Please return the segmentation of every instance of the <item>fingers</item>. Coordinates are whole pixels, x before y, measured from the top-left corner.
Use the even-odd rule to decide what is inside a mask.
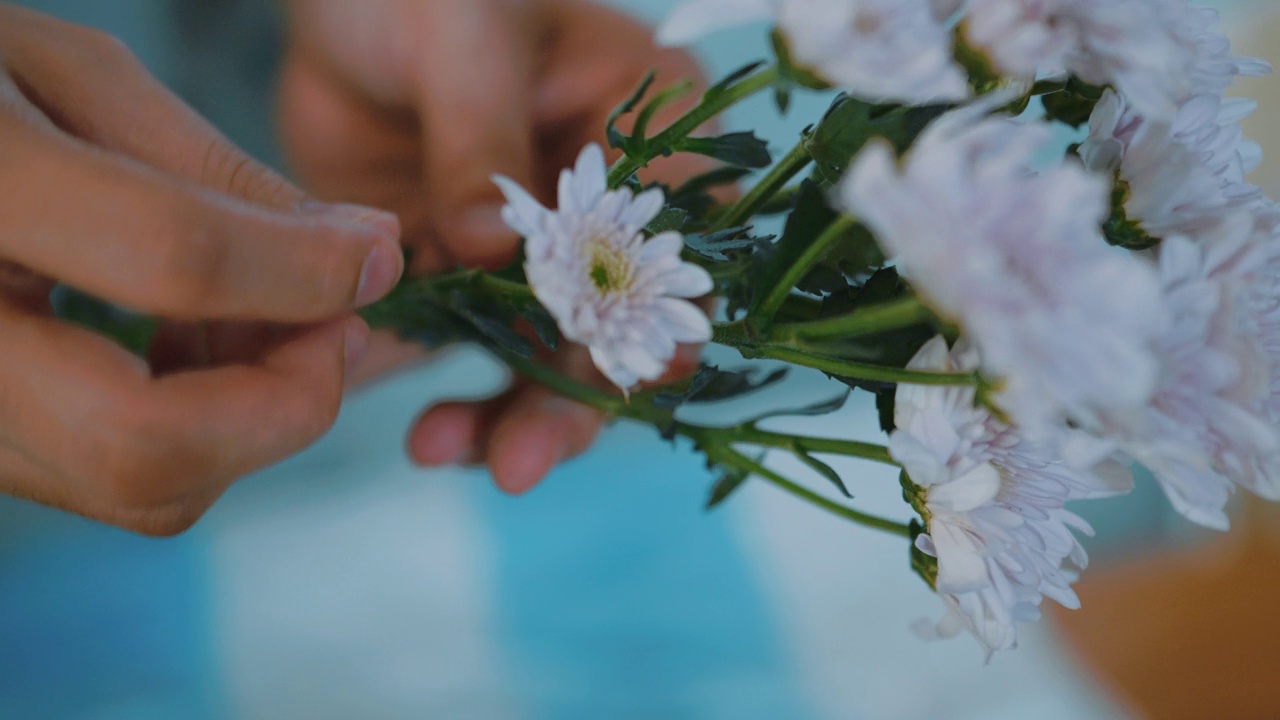
[[[531,3],[512,4],[504,0],[480,2],[456,3],[449,13],[450,33],[432,33],[433,42],[421,44],[421,54],[414,68],[418,111],[424,136],[424,182],[429,191],[426,200],[438,241],[454,262],[470,266],[499,267],[509,262],[516,253],[517,237],[501,220],[502,197],[490,178],[497,173],[528,185],[532,166],[533,144],[530,114],[531,85],[535,62],[536,33],[528,25],[538,22]],[[466,58],[463,72],[458,65],[459,58]]]
[[[648,72],[656,71],[655,88],[665,88],[692,79],[696,86],[687,96],[663,108],[651,123],[649,133],[656,133],[695,104],[705,88],[705,76],[692,55],[678,49],[660,48],[654,42],[652,28],[615,10],[584,0],[565,0],[551,4],[556,31],[555,42],[549,47],[532,107],[540,138],[548,139],[545,164],[555,171],[568,165],[586,143],[603,143],[606,119],[619,102],[631,94]],[[676,185],[694,174],[713,168],[715,163],[706,157],[688,154],[656,159],[643,173],[645,181],[656,180]],[[627,132],[635,114],[620,118],[619,127]],[[540,177],[540,181],[554,183],[554,176]]]
[[[304,193],[273,171],[248,157],[152,76],[126,47],[106,34],[32,13],[21,13],[19,21],[6,23],[0,30],[0,40],[6,48],[6,66],[23,88],[26,96],[62,130],[95,146],[136,159],[153,167],[232,196],[279,209],[292,209],[305,199]]]
[[[342,208],[327,208],[304,214],[271,210],[178,181],[123,158],[72,146],[58,138],[0,138],[0,149],[13,161],[0,168],[0,209],[7,221],[0,233],[0,256],[127,307],[177,319],[249,319],[285,322],[311,322],[333,317],[380,298],[396,284],[403,265],[395,219]],[[10,129],[0,120],[0,135]]]
[[[506,492],[517,494],[530,490],[557,465],[584,452],[595,440],[604,418],[598,410],[568,401],[539,386],[523,386],[499,398],[485,403],[445,403],[428,410],[415,424],[409,435],[408,445],[411,458],[423,465],[436,466],[483,461],[488,465],[496,484]]]
[[[265,350],[255,362],[152,379],[143,363],[101,338],[57,322],[5,310],[0,315],[6,338],[6,352],[0,360],[0,440],[8,452],[20,447],[28,466],[3,475],[12,464],[0,452],[0,481],[7,491],[148,534],[173,534],[187,528],[238,477],[297,452],[326,432],[336,415],[346,373],[358,361],[369,334],[363,322],[353,317],[304,331]]]

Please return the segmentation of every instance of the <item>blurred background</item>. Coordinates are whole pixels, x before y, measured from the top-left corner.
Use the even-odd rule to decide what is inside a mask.
[[[240,483],[193,531],[172,540],[144,539],[21,502],[0,498],[0,718],[462,718],[480,720],[636,718],[854,720],[1280,717],[1280,699],[1271,688],[1280,666],[1280,510],[1243,501],[1233,534],[1208,536],[1175,517],[1149,482],[1128,499],[1080,508],[1099,528],[1088,547],[1096,563],[1079,586],[1085,610],[1051,613],[1051,621],[1025,629],[1020,649],[984,665],[978,645],[966,637],[931,645],[910,632],[912,621],[941,616],[942,605],[910,571],[903,541],[854,527],[754,482],[714,514],[701,511],[710,480],[695,456],[627,424],[612,428],[591,453],[556,472],[546,484],[522,499],[503,497],[480,471],[418,471],[405,460],[401,442],[413,415],[436,398],[486,395],[505,380],[499,367],[465,348],[430,367],[362,391],[349,402],[333,434],[307,453]],[[281,29],[271,0],[23,0],[23,4],[116,33],[163,79],[254,155],[277,162],[270,107]],[[1239,52],[1279,59],[1280,3],[1244,0],[1221,4]],[[766,100],[742,106],[727,121],[732,128],[755,128],[781,150],[825,107],[825,98],[808,97],[781,120]],[[905,519],[895,475],[881,467],[840,466],[861,508]],[[765,52],[761,27],[716,36],[699,50],[715,75]],[[1273,153],[1280,152],[1280,80],[1249,80],[1239,89],[1264,105],[1249,131]],[[858,398],[839,417],[850,435],[875,436],[874,409]],[[800,376],[773,391],[821,399],[837,391],[818,376]],[[663,16],[674,0],[613,0],[650,20]],[[1258,182],[1280,191],[1280,162],[1259,169]],[[726,420],[776,395],[714,410]]]

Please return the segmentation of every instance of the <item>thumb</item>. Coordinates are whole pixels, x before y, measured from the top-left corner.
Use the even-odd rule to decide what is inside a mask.
[[[421,124],[426,201],[433,238],[446,258],[461,265],[497,268],[509,263],[515,256],[518,238],[501,220],[502,196],[491,180],[493,174],[505,175],[527,187],[531,185],[533,148],[531,109],[532,81],[535,65],[531,11],[526,3],[484,2],[461,3],[454,11],[465,18],[452,18],[447,31],[433,33],[437,42],[425,44],[416,71],[417,108]]]

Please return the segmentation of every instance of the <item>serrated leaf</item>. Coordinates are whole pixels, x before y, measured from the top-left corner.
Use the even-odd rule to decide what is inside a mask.
[[[736,468],[721,468],[720,474],[717,478],[711,490],[705,509],[709,511],[720,505],[742,486],[749,477],[749,473]]]
[[[557,323],[543,305],[535,300],[531,300],[517,306],[517,313],[528,322],[541,342],[549,349],[554,351],[558,348],[561,336]]]
[[[690,216],[686,210],[674,207],[665,207],[650,223],[645,229],[646,233],[651,236],[666,232],[682,232]]]
[[[795,208],[788,217],[783,233],[778,242],[757,253],[753,268],[752,284],[764,291],[757,293],[753,299],[751,310],[755,309],[769,291],[779,284],[791,266],[797,262],[809,247],[837,217],[837,213],[828,204],[825,193],[818,185],[806,180],[802,184],[796,199]]]
[[[772,163],[772,157],[768,149],[768,144],[750,131],[731,133],[715,137],[687,137],[678,144],[678,149],[682,151],[706,156],[735,166],[756,169],[769,167]]]
[[[506,318],[490,315],[468,295],[460,290],[454,290],[450,295],[452,309],[476,329],[481,339],[498,350],[528,358],[533,357],[533,348],[529,340],[512,330]]]
[[[704,365],[690,380],[687,386],[681,391],[667,391],[655,395],[652,401],[655,406],[665,409],[675,409],[687,403],[710,403],[733,399],[765,388],[783,380],[788,372],[788,368],[779,368],[760,378],[754,369],[731,371],[724,371],[715,366]]]
[[[852,497],[839,474],[829,465],[807,453],[803,452],[798,452],[797,456],[803,463],[824,477],[846,497],[852,499]]]
[[[809,405],[793,408],[782,408],[765,412],[751,418],[745,422],[753,424],[769,419],[780,417],[809,417],[825,415],[835,412],[843,408],[851,394],[851,390],[847,390],[839,396],[813,403]]]
[[[696,233],[685,236],[685,243],[687,248],[698,255],[717,262],[726,262],[731,260],[727,253],[754,249],[760,242],[761,238],[752,237],[746,233],[750,228],[740,227],[704,234]]]
[[[695,218],[705,219],[721,204],[708,192],[713,188],[735,184],[751,172],[748,168],[721,166],[713,170],[695,176],[676,189],[667,192],[667,206],[683,209]]]

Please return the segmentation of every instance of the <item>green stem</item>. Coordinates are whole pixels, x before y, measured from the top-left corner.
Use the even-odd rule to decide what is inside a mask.
[[[601,410],[614,417],[625,417],[662,428],[669,427],[675,434],[692,440],[711,461],[733,466],[761,477],[802,499],[859,524],[907,537],[911,534],[906,526],[848,508],[811,491],[750,459],[731,447],[737,443],[788,450],[793,453],[827,453],[867,459],[896,466],[885,447],[855,441],[799,436],[761,430],[749,424],[727,427],[702,426],[673,420],[670,412],[639,403],[632,403],[564,376],[549,367],[518,356],[504,356],[504,360],[515,371],[549,388],[566,397]]]
[[[739,426],[735,431],[735,440],[742,443],[797,452],[831,454],[864,459],[887,465],[898,466],[884,446],[862,442],[827,438],[805,437],[761,430],[752,426]]]
[[[760,70],[729,87],[706,94],[701,102],[663,131],[644,142],[644,152],[642,157],[626,156],[617,161],[608,174],[608,184],[611,189],[619,187],[636,172],[657,157],[668,152],[680,141],[701,126],[737,103],[773,85],[778,75],[778,69],[772,66]]]
[[[763,478],[786,492],[839,516],[864,526],[907,538],[911,538],[911,531],[908,525],[858,511],[830,500],[797,484],[758,462],[727,447],[706,448],[709,459],[733,466]]]
[[[770,340],[782,344],[791,344],[798,340],[835,340],[870,335],[912,326],[931,319],[931,312],[915,297],[908,297],[899,300],[857,309],[845,315],[821,320],[775,326],[770,333]]]
[[[771,321],[791,293],[793,289],[816,264],[831,250],[832,246],[843,238],[856,227],[858,221],[848,215],[841,215],[821,234],[806,249],[799,259],[791,265],[777,283],[764,298],[755,314],[757,319],[761,319],[765,322]]]
[[[718,217],[712,228],[712,232],[740,226],[746,223],[797,175],[812,162],[812,157],[807,149],[805,142],[801,141],[746,193],[741,198]]]
[[[819,370],[837,376],[866,381],[937,386],[950,385],[961,385],[976,386],[981,384],[977,373],[945,373],[910,370],[855,362],[812,353],[792,348],[769,345],[761,345],[742,349],[754,356],[778,360],[801,366]]]

